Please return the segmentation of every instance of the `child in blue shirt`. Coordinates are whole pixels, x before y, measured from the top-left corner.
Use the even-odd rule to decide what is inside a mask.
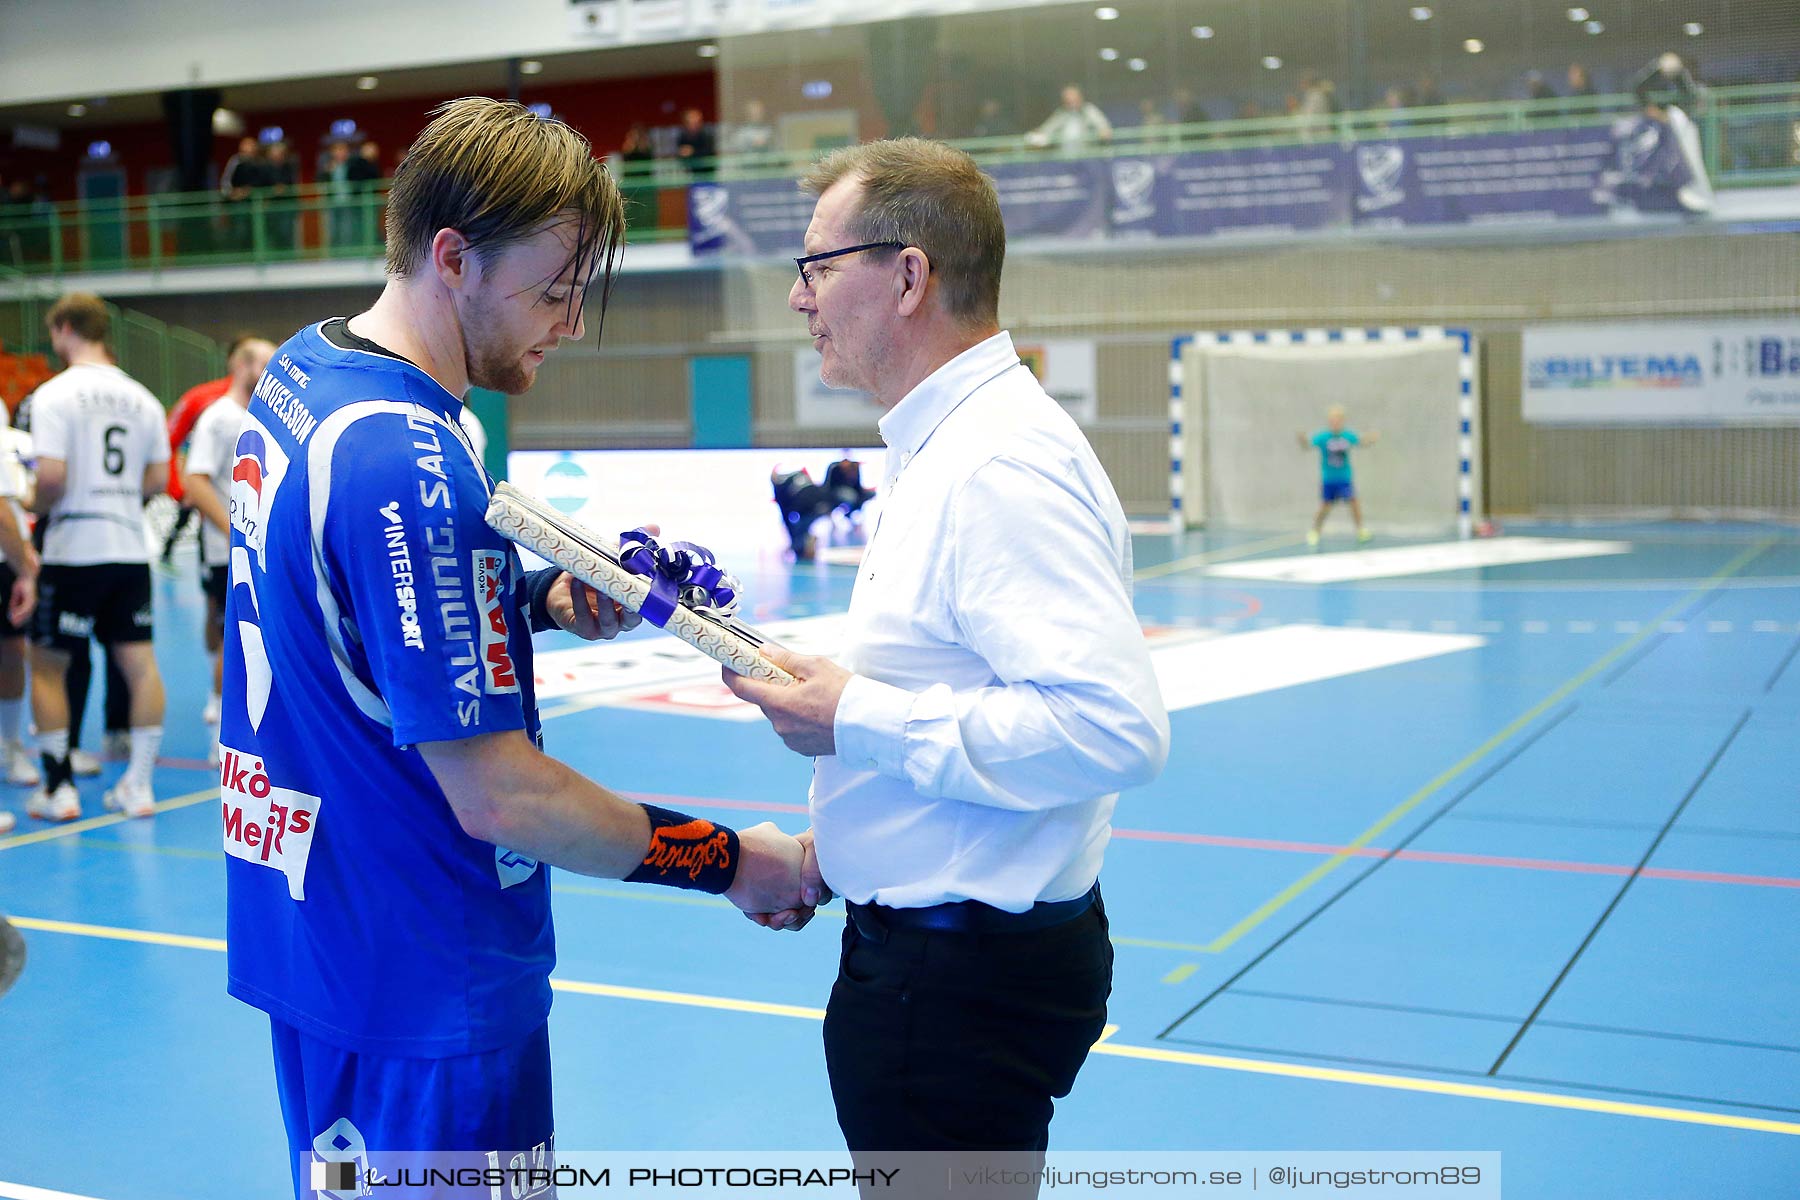
[[[1304,432],[1296,434],[1302,450],[1318,450],[1321,460],[1321,503],[1312,526],[1307,535],[1307,544],[1315,546],[1319,543],[1322,527],[1333,504],[1348,502],[1356,525],[1358,542],[1367,542],[1372,536],[1365,526],[1359,501],[1355,495],[1350,457],[1351,447],[1375,445],[1379,435],[1373,431],[1364,438],[1346,426],[1344,408],[1334,405],[1327,412],[1327,427],[1308,437]]]

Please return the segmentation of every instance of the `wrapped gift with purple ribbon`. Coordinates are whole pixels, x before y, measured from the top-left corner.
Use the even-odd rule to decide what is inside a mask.
[[[773,682],[792,683],[793,677],[761,655],[762,634],[735,619],[739,592],[737,581],[718,566],[709,550],[689,542],[660,543],[643,528],[627,531],[617,543],[588,530],[560,512],[503,482],[494,488],[486,515],[487,523],[510,540],[544,557],[632,612],[675,635],[737,673]]]

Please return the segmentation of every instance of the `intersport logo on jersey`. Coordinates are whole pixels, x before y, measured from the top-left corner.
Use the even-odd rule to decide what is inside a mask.
[[[304,901],[305,874],[318,818],[320,797],[273,785],[260,756],[221,745],[220,774],[224,852],[236,859],[281,871],[286,877],[291,898]]]

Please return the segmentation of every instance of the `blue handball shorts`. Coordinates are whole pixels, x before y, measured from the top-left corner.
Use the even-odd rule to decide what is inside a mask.
[[[545,1200],[556,1193],[546,1178],[541,1189],[526,1182],[533,1167],[548,1171],[554,1164],[550,1058],[547,1024],[519,1043],[492,1052],[432,1059],[350,1053],[271,1019],[276,1081],[289,1145],[297,1200],[345,1200],[373,1194],[395,1197],[488,1197],[495,1194]],[[416,1178],[423,1167],[458,1168],[457,1181],[474,1182],[468,1171],[502,1168],[512,1172],[496,1194],[486,1183],[467,1187],[364,1187],[361,1177],[370,1168],[389,1179]],[[354,1186],[342,1190],[346,1165],[354,1168]]]
[[[1335,482],[1327,481],[1322,483],[1321,493],[1322,503],[1332,503],[1353,500],[1355,496],[1353,486],[1350,481]]]

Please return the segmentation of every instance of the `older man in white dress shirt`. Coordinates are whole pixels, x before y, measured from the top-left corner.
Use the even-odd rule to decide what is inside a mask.
[[[840,893],[851,911],[825,1026],[826,1055],[840,1124],[851,1150],[1044,1150],[1054,1098],[1065,1096],[1104,1023],[1113,957],[1097,882],[1118,792],[1154,779],[1167,757],[1168,721],[1131,599],[1131,542],[1117,495],[1081,431],[1021,362],[996,317],[1006,238],[993,185],[966,154],[932,142],[904,139],[845,148],[819,162],[803,183],[818,197],[789,305],[807,319],[828,385],[866,390],[885,411],[878,424],[888,449],[882,513],[854,585],[842,662],[771,651],[800,681],[784,688],[726,674],[736,694],[758,705],[791,749],[816,758],[811,800],[817,871],[811,903]],[[801,925],[807,911],[764,917],[775,928]]]

